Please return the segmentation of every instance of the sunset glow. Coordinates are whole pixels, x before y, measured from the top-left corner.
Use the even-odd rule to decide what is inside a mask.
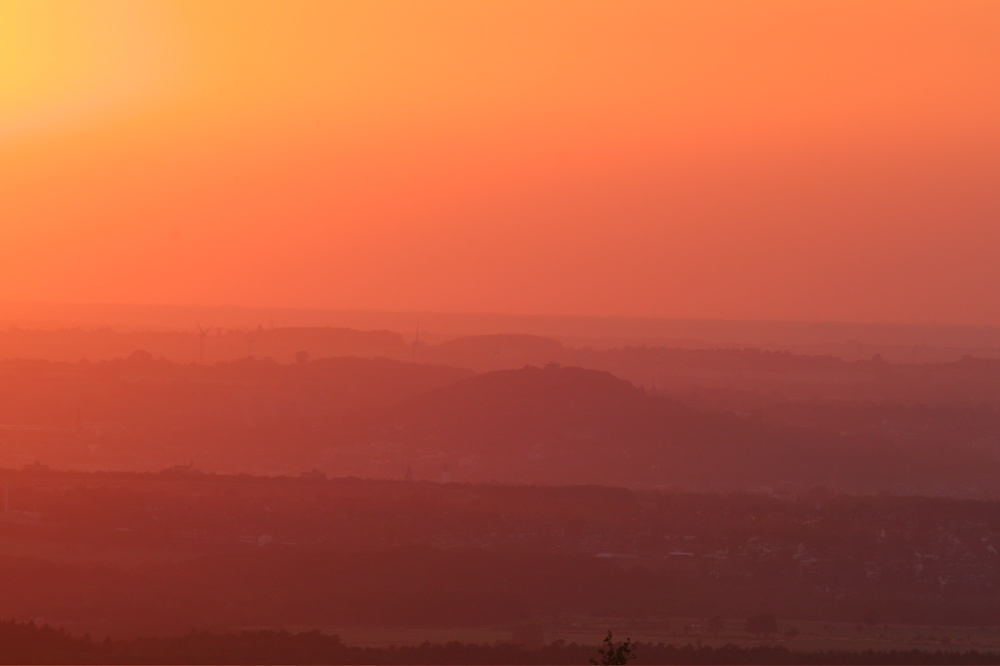
[[[0,5],[0,301],[104,302],[617,315],[693,318],[999,323],[1000,164],[1000,4],[993,2],[847,1],[833,2],[346,2],[35,0]]]
[[[2,664],[899,664],[1000,664],[1000,0],[0,0],[0,628]]]

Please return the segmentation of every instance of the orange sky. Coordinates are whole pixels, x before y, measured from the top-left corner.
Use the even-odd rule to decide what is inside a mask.
[[[0,301],[106,302],[637,315],[665,317],[1000,323],[1000,2],[836,1],[782,2],[466,0],[406,2],[7,0],[0,5]]]

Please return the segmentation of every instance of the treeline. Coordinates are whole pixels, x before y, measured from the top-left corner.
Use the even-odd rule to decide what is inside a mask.
[[[0,621],[0,663],[12,664],[584,664],[597,654],[597,647],[557,641],[535,650],[512,644],[426,643],[415,646],[374,648],[346,646],[337,636],[319,632],[255,631],[222,634],[198,632],[171,638],[96,641],[89,636],[73,636],[64,630],[28,622]],[[976,652],[901,650],[832,651],[799,652],[780,645],[741,646],[727,645],[721,647],[636,643],[634,664],[997,664],[1000,656],[992,652]]]
[[[116,331],[109,328],[72,328],[53,330],[23,329],[14,326],[0,331],[0,358],[47,359],[54,361],[107,360],[124,357],[136,350],[145,350],[154,357],[181,363],[231,361],[248,357],[273,358],[288,363],[296,360],[296,355],[303,352],[315,358],[333,356],[384,356],[406,350],[406,342],[401,334],[384,330],[365,331],[338,327],[235,328],[205,327],[203,336],[195,322],[188,330]]]

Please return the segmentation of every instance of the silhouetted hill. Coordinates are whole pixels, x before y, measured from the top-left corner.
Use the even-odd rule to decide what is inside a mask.
[[[494,334],[462,337],[441,343],[437,347],[454,353],[469,352],[487,352],[497,354],[522,353],[544,353],[564,350],[563,344],[551,338],[527,334]]]
[[[520,334],[495,334],[463,337],[419,349],[419,357],[422,361],[472,368],[479,371],[510,369],[526,365],[543,365],[553,361],[560,361],[566,356],[567,350],[561,343],[551,338],[534,335]]]
[[[627,435],[644,419],[649,418],[651,403],[639,389],[607,372],[571,367],[549,366],[545,368],[532,367],[481,374],[409,399],[396,410],[398,417],[415,423],[442,424],[455,431],[473,431],[488,438],[521,435],[563,434],[570,431],[592,431],[607,435],[619,434]]]
[[[329,358],[290,364],[246,358],[228,363],[179,365],[137,350],[126,359],[97,363],[0,362],[0,464],[16,468],[36,462],[60,468],[156,471],[184,464],[203,471],[297,474],[315,469],[331,475],[379,478],[532,483],[676,486],[691,489],[801,489],[823,484],[851,492],[892,492],[976,496],[993,493],[1000,468],[1000,412],[988,403],[912,405],[834,403],[744,392],[667,395],[642,389],[603,371],[551,365],[475,375],[469,370],[381,359]],[[922,371],[954,386],[952,396],[984,393],[997,382],[996,361],[969,361],[911,368],[868,362],[897,385]]]
[[[697,488],[805,488],[821,485],[873,492],[887,488],[909,493],[918,488],[945,493],[973,493],[990,486],[991,475],[1000,471],[991,446],[963,447],[946,446],[937,441],[917,445],[891,438],[877,428],[847,435],[833,428],[769,423],[752,414],[701,410],[646,392],[604,371],[552,366],[481,374],[406,400],[402,404],[365,414],[333,439],[357,447],[378,442],[381,458],[421,471],[422,478],[450,477],[454,480],[568,484],[579,483]]]
[[[283,328],[261,329],[255,331],[248,331],[247,335],[255,338],[255,345],[264,353],[271,353],[271,347],[275,350],[302,350],[314,356],[366,356],[397,351],[405,346],[403,337],[398,333],[385,330],[365,331],[347,328],[319,327],[287,327]]]
[[[602,349],[638,345],[692,349],[751,347],[774,351],[791,351],[805,355],[832,355],[850,359],[866,359],[879,352],[891,362],[935,362],[956,360],[966,354],[985,357],[1000,357],[1000,328],[993,326],[972,326],[937,324],[700,320],[594,316],[528,315],[446,312],[403,312],[360,310],[328,310],[263,307],[167,305],[0,302],[0,330],[14,325],[23,328],[104,329],[108,327],[126,327],[131,330],[195,330],[194,321],[231,330],[251,331],[274,320],[287,327],[333,327],[372,330],[402,331],[409,340],[419,321],[422,339],[439,340],[446,337],[528,333],[558,339],[569,346]],[[143,346],[132,344],[112,357]],[[583,366],[577,360],[549,359]]]
[[[702,413],[677,403],[654,397],[607,372],[550,366],[482,374],[411,398],[396,407],[374,412],[361,419],[355,438],[383,438],[395,443],[397,455],[439,459],[458,479],[530,482],[645,485],[702,483],[706,486],[773,481],[777,470],[760,470],[780,459],[789,460],[789,433],[725,413]]]

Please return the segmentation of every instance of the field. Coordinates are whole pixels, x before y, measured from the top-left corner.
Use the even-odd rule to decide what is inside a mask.
[[[543,626],[543,641],[598,645],[610,628],[616,640],[628,638],[641,643],[692,644],[716,647],[731,644],[743,647],[765,644],[779,644],[796,651],[851,650],[926,650],[1000,652],[1000,627],[979,627],[900,625],[860,625],[847,623],[779,621],[779,632],[769,637],[757,637],[745,631],[742,620],[729,619],[722,630],[713,635],[705,630],[705,618],[652,618],[640,620],[620,618],[564,617],[560,618],[537,618],[536,626]],[[424,642],[443,643],[454,641],[466,643],[493,644],[511,642],[514,627],[467,628],[364,627],[338,626],[321,629],[326,633],[339,635],[345,644],[353,646],[380,647],[418,645]],[[305,631],[313,627],[291,627],[292,631]],[[797,634],[789,637],[793,627]]]

